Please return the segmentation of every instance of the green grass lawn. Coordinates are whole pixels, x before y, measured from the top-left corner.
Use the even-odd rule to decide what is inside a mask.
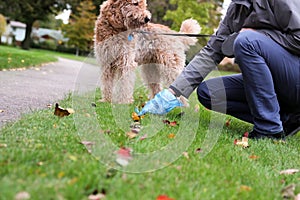
[[[0,133],[0,200],[13,200],[18,193],[24,191],[28,193],[32,199],[89,199],[89,194],[105,193],[106,199],[117,200],[156,200],[159,195],[166,195],[172,199],[180,200],[243,199],[256,199],[281,200],[281,190],[291,184],[296,184],[295,194],[300,193],[300,173],[289,175],[281,175],[279,171],[292,168],[300,168],[299,149],[299,134],[288,140],[284,143],[280,143],[269,140],[249,141],[250,148],[244,148],[234,145],[234,139],[240,139],[244,132],[251,130],[251,125],[230,117],[209,111],[200,106],[199,111],[195,110],[198,104],[194,93],[190,99],[190,108],[183,108],[185,115],[178,115],[182,110],[176,109],[166,116],[158,116],[146,115],[141,122],[142,128],[137,138],[129,139],[126,135],[132,123],[131,114],[136,106],[140,105],[146,99],[144,90],[141,86],[135,90],[135,103],[129,106],[121,105],[113,105],[96,101],[99,97],[99,91],[92,95],[68,98],[60,102],[60,106],[75,108],[75,113],[63,118],[59,118],[53,115],[54,107],[26,115],[20,120],[3,128]],[[126,167],[116,163],[116,153],[120,147],[131,148],[133,156]],[[92,155],[81,142],[84,141],[92,142]],[[176,126],[165,125],[162,121],[167,120],[178,122]],[[230,123],[226,123],[227,119],[231,119]],[[144,154],[147,159],[141,159]],[[147,135],[146,139],[141,137]]]
[[[4,46],[0,46],[0,70],[14,69],[19,68],[24,68],[38,66],[45,63],[57,61],[59,56],[60,57],[76,60],[83,61],[86,57],[71,55],[73,54],[68,54],[51,51],[41,50],[39,49],[23,50],[19,48]]]

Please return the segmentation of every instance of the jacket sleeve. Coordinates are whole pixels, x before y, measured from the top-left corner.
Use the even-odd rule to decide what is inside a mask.
[[[210,39],[207,44],[192,60],[186,67],[182,72],[171,85],[170,87],[176,94],[176,96],[183,96],[186,98],[188,98],[194,90],[212,70],[216,68],[217,64],[219,64],[225,56],[222,51],[222,45],[225,40],[232,34],[239,31],[242,27],[244,21],[250,11],[251,3],[246,0],[233,0],[229,6],[226,14],[224,18],[221,22],[216,32]]]

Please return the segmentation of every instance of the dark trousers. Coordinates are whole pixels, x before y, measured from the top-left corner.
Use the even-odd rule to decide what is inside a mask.
[[[266,35],[252,30],[247,30],[240,33],[234,43],[235,62],[239,65],[242,73],[228,76],[213,78],[203,82],[198,87],[197,92],[199,101],[206,107],[210,109],[228,114],[240,119],[254,124],[254,130],[263,133],[277,133],[283,130],[282,123],[290,113],[296,112],[300,112],[300,57],[290,53]]]

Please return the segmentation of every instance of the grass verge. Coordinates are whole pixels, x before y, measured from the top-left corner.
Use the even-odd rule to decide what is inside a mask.
[[[42,50],[34,49],[28,50],[28,51],[13,47],[3,46],[0,45],[0,70],[4,70],[20,68],[24,68],[38,66],[45,63],[58,61],[58,57],[60,57],[75,60],[84,61],[86,57],[78,56],[51,51]]]
[[[295,193],[300,193],[300,173],[289,175],[280,174],[281,170],[300,167],[299,152],[299,134],[283,143],[274,142],[270,140],[250,141],[250,147],[245,149],[233,144],[234,139],[239,138],[246,131],[251,130],[251,125],[230,117],[209,111],[199,105],[199,111],[195,110],[198,104],[194,93],[190,100],[191,107],[182,109],[186,113],[181,117],[177,114],[182,111],[177,109],[166,116],[156,118],[148,114],[142,121],[143,129],[136,138],[130,140],[126,135],[132,122],[131,113],[134,107],[145,100],[144,88],[140,88],[135,93],[135,104],[128,106],[120,106],[103,103],[90,104],[95,101],[93,96],[85,99],[84,97],[69,99],[59,102],[62,106],[69,107],[75,106],[75,114],[62,118],[53,115],[54,108],[36,112],[25,116],[20,120],[3,128],[0,133],[0,199],[14,199],[18,193],[24,191],[28,193],[32,199],[88,199],[89,195],[99,193],[105,194],[105,199],[120,200],[130,200],[134,199],[155,200],[161,194],[177,200],[220,199],[282,199],[281,190],[292,183],[296,185]],[[146,160],[146,166],[157,162],[163,168],[140,173],[127,173],[128,166],[120,166],[115,161],[115,154],[107,154],[109,161],[100,156],[101,152],[90,154],[86,147],[82,144],[83,140],[96,143],[93,147],[105,153],[106,147],[102,145],[107,141],[111,141],[117,149],[124,147],[132,148],[134,153],[143,153],[160,151],[177,141],[178,148],[171,148],[169,153],[178,155],[177,150],[185,139],[191,139],[191,143],[172,162],[168,162],[168,154],[157,159]],[[208,130],[214,133],[213,122],[223,118],[221,132],[211,150],[205,151],[210,148],[204,145],[207,138],[215,141],[217,135],[208,135]],[[169,126],[161,122],[165,119],[178,122],[176,126]],[[90,132],[96,133],[93,138],[87,137]],[[99,137],[107,139],[102,143],[98,143]],[[140,134],[149,134],[143,141]],[[136,162],[134,156],[131,162]],[[99,98],[98,91],[95,99]],[[97,116],[94,122],[93,116]],[[229,118],[231,123],[226,122]],[[86,103],[77,102],[81,100]]]

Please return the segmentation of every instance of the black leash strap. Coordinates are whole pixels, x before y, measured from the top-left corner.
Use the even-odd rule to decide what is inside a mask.
[[[136,31],[134,32],[139,33],[153,35],[159,35],[174,36],[181,36],[188,37],[186,36],[191,37],[213,37],[216,35],[202,34],[193,34],[177,33],[153,33],[145,31]]]

